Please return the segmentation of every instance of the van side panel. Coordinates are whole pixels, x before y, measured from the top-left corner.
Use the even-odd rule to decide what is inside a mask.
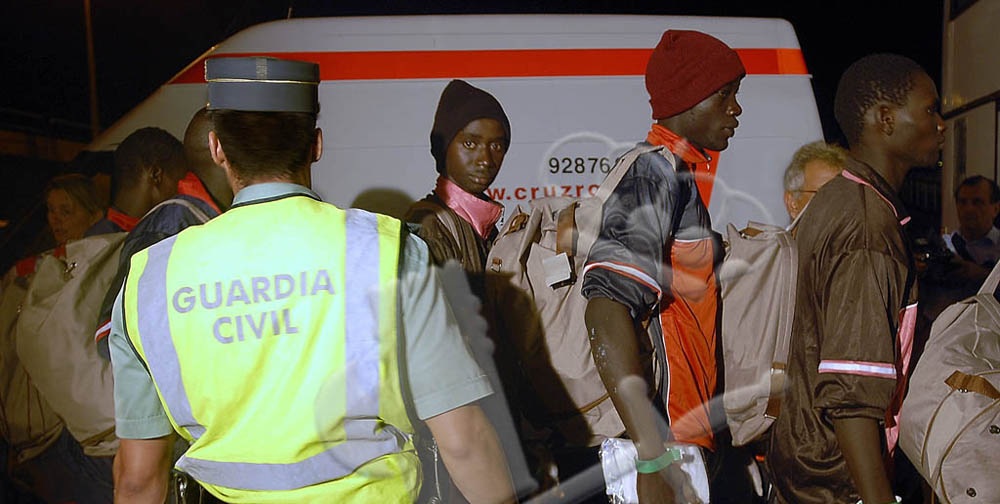
[[[1000,3],[993,1],[977,1],[954,20],[948,22],[944,32],[942,86],[942,107],[945,114],[978,99],[997,93],[1000,88],[1000,66],[992,63],[996,48],[1000,47],[1000,30],[996,29],[1000,21]]]
[[[798,146],[823,137],[810,80],[792,27],[783,20],[771,19],[585,15],[436,16],[302,19],[271,22],[249,28],[216,46],[94,142],[93,149],[109,149],[135,128],[156,124],[180,136],[191,114],[204,103],[203,58],[227,55],[263,54],[312,60],[321,63],[320,126],[324,131],[325,155],[313,168],[313,186],[327,200],[342,206],[354,205],[396,215],[432,189],[436,175],[429,149],[429,134],[439,94],[450,78],[462,78],[493,93],[502,103],[512,122],[512,144],[491,194],[510,209],[538,196],[584,196],[598,184],[619,154],[644,137],[652,121],[643,79],[646,58],[666,28],[696,29],[711,33],[737,49],[749,71],[738,96],[744,111],[736,137],[719,157],[708,207],[717,223],[746,221],[787,222],[781,196],[782,171]]]
[[[995,181],[998,177],[997,153],[1000,148],[998,137],[998,102],[1000,98],[1000,66],[990,63],[996,50],[1000,45],[1000,2],[982,0],[972,3],[952,20],[949,16],[952,0],[944,2],[945,25],[942,55],[943,59],[942,86],[942,113],[948,127],[943,155],[943,169],[941,179],[941,223],[950,233],[959,227],[953,194],[957,184],[967,176],[982,175]]]

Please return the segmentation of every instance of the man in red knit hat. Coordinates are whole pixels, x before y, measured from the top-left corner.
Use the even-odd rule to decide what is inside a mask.
[[[714,468],[719,462],[715,440],[708,403],[716,391],[716,317],[718,294],[713,265],[722,251],[696,183],[697,173],[705,171],[714,153],[725,149],[739,124],[737,117],[743,112],[735,96],[746,71],[736,52],[719,40],[702,32],[673,30],[665,32],[648,61],[645,78],[654,121],[646,138],[637,148],[658,148],[639,156],[604,205],[601,232],[590,253],[584,276],[583,293],[588,299],[586,318],[596,364],[627,429],[627,436],[635,442],[638,498],[641,503],[675,502],[692,500],[682,488],[674,441],[700,446],[710,466],[709,474],[726,474]],[[640,376],[658,392],[652,399],[666,417],[669,429],[650,415],[621,382],[629,376]],[[649,354],[653,352],[662,371],[661,383],[653,383]],[[649,323],[652,342],[637,328]]]

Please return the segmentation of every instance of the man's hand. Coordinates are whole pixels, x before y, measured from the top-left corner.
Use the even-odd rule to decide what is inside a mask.
[[[690,477],[682,470],[680,465],[675,463],[654,474],[645,474],[639,473],[637,479],[637,491],[640,504],[653,503],[703,504],[698,495],[697,490],[693,487]]]
[[[667,480],[674,489],[676,502],[688,504],[704,504],[694,486],[690,476],[682,470],[680,464],[673,464],[660,473],[666,473]]]
[[[676,502],[673,487],[667,482],[668,476],[666,475],[667,469],[658,473],[648,474],[639,473],[637,477],[637,492],[640,504],[652,504],[657,503],[672,504]]]

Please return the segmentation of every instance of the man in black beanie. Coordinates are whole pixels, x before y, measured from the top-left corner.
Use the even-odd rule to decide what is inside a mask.
[[[497,176],[510,142],[510,122],[499,101],[489,93],[461,80],[451,80],[442,91],[430,135],[430,147],[438,175],[432,192],[409,208],[404,219],[418,226],[415,233],[426,242],[433,261],[440,266],[449,261],[457,261],[465,272],[475,298],[463,300],[471,303],[468,311],[485,314],[495,330],[492,314],[497,303],[494,289],[485,289],[485,266],[489,250],[498,232],[496,224],[502,215],[504,207],[484,193]],[[507,402],[504,391],[511,391],[512,346],[503,334],[493,335],[504,340],[493,343],[465,334],[478,363],[491,378],[495,394],[478,402],[494,425],[506,448],[507,461],[518,493],[523,495],[537,486],[529,474],[526,463],[518,447],[518,436]],[[499,380],[495,367],[501,369]],[[454,300],[457,311],[459,300]]]
[[[481,291],[481,277],[489,248],[497,232],[496,225],[502,215],[503,206],[489,197],[485,192],[497,176],[510,142],[510,122],[498,100],[490,94],[461,80],[452,80],[444,89],[440,98],[430,136],[430,151],[435,160],[438,177],[433,192],[413,205],[407,213],[406,220],[421,225],[417,234],[428,243],[435,262],[440,265],[449,259],[456,259],[470,275],[474,290]]]
[[[503,130],[507,147],[511,138],[511,129],[509,120],[501,105],[494,96],[461,80],[455,79],[450,82],[442,92],[436,112],[430,136],[432,154],[436,160],[438,173],[445,174],[446,151],[450,143],[465,126],[477,119],[494,119]]]

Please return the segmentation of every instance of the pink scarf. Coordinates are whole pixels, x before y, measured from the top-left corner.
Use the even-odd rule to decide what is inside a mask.
[[[466,221],[470,223],[476,232],[481,238],[486,239],[491,233],[503,213],[503,206],[492,200],[484,200],[466,191],[446,177],[439,175],[434,193],[451,209]]]

